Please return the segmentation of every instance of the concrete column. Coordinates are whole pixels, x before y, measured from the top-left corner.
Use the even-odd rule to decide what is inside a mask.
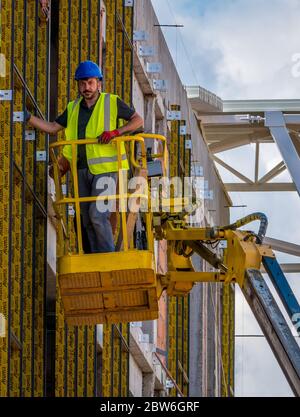
[[[203,299],[203,285],[199,284],[196,284],[191,292],[190,299],[190,333],[189,366],[189,378],[190,382],[189,387],[189,395],[192,397],[202,397],[203,395],[203,371]],[[202,270],[202,265],[201,258],[197,256],[193,256],[193,263],[195,270],[199,271]]]
[[[155,102],[156,100],[155,96],[151,95],[147,95],[145,96],[144,109],[144,123],[145,131],[148,132],[155,132]]]
[[[149,343],[154,344],[156,343],[156,338],[154,332],[154,321],[146,321],[142,323],[142,330],[144,334],[148,334],[149,336]]]
[[[143,373],[143,379],[142,396],[145,397],[152,397],[154,396],[155,378],[155,374],[153,373]]]

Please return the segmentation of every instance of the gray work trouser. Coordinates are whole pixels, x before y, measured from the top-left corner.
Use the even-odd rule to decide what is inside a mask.
[[[111,211],[100,212],[97,207],[96,202],[87,202],[80,204],[83,226],[85,227],[88,237],[92,254],[93,253],[98,253],[115,252],[114,240],[110,220]],[[102,177],[111,177],[116,183],[117,173],[109,173],[94,175],[90,173],[89,169],[78,169],[78,180],[79,196],[82,197],[97,196],[104,191],[103,187],[99,189],[97,187],[97,180]]]

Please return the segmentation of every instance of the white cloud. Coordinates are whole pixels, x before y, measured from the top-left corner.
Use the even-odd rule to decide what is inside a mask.
[[[299,36],[300,4],[299,0],[253,0],[215,1],[201,13],[189,13],[188,3],[181,0],[173,0],[172,5],[177,23],[185,24],[181,32],[198,78],[201,85],[212,90],[225,99],[246,98],[298,98],[300,94],[300,77],[293,76],[294,56],[300,52],[300,45]],[[185,57],[183,48],[178,41],[177,53],[182,59],[178,59],[179,71],[184,84],[196,83],[189,64]],[[166,36],[171,45],[171,49],[175,52],[175,34],[168,29]],[[159,13],[166,13],[166,5],[157,7],[158,1],[153,1]],[[190,4],[198,3],[190,0]],[[168,20],[172,19],[169,12]]]
[[[300,53],[300,0],[192,0],[151,0],[162,23],[176,23],[185,24],[183,29],[165,29],[164,33],[174,58],[177,63],[182,82],[187,85],[198,84],[214,92],[224,99],[245,99],[300,98],[300,67],[298,57]],[[240,339],[236,345],[236,395],[269,396],[292,395],[281,371],[264,339]],[[247,208],[232,209],[232,221],[256,211],[265,212],[269,218],[268,236],[300,244],[300,225],[298,220],[300,207],[299,196],[295,193],[230,193],[235,205],[247,204]],[[242,294],[237,290],[236,305],[236,333],[262,334]],[[253,178],[254,146],[218,155],[247,176]],[[261,145],[261,176],[274,167],[281,159],[275,145]],[[298,297],[300,289],[296,274],[289,274],[288,278]],[[233,182],[238,180],[233,175],[220,168],[224,182]],[[290,181],[289,174],[285,172],[274,181]],[[189,60],[178,36],[176,42],[176,31],[183,36]],[[286,254],[278,254],[281,262],[291,261]],[[175,12],[175,18],[170,11],[169,4]],[[255,231],[257,224],[250,224]]]
[[[279,367],[273,354],[265,339],[263,338],[238,338],[236,342],[236,355],[238,367],[237,366],[238,371],[235,375],[236,381],[236,396],[249,397],[278,396],[294,396],[284,377],[283,373]]]

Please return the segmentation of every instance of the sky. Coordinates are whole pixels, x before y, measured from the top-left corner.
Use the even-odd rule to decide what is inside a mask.
[[[160,24],[183,24],[183,28],[162,28],[179,74],[184,85],[199,85],[213,92],[225,100],[244,99],[300,99],[300,0],[151,0],[159,20]],[[291,391],[265,339],[236,337],[236,396],[292,396]],[[298,221],[300,209],[300,199],[297,193],[230,193],[234,205],[246,205],[246,208],[231,209],[231,221],[258,210],[266,213],[270,221],[267,236],[300,244],[300,222]],[[262,334],[245,300],[237,288],[236,293],[236,335],[258,335]],[[217,155],[249,178],[253,178],[253,164],[248,164],[249,158],[254,160],[255,150],[254,146],[249,146]],[[282,160],[275,145],[262,145],[260,177]],[[299,275],[290,273],[287,278],[300,301]],[[223,168],[218,167],[224,182],[235,182],[236,178]],[[280,262],[299,262],[298,258],[277,253]],[[289,173],[285,172],[273,181],[290,181]]]
[[[184,28],[162,28],[174,57],[177,62],[178,71],[184,84],[191,85],[200,85],[215,93],[224,99],[298,98],[300,91],[300,80],[299,65],[296,80],[292,70],[299,61],[300,47],[299,35],[300,0],[192,0],[151,0],[161,24],[183,24]]]

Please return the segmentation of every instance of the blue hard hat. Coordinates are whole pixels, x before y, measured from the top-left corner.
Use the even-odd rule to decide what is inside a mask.
[[[100,79],[102,81],[103,77],[101,70],[97,64],[91,61],[85,61],[80,63],[76,70],[75,75],[75,80],[77,81],[81,79],[90,78],[95,77]]]

